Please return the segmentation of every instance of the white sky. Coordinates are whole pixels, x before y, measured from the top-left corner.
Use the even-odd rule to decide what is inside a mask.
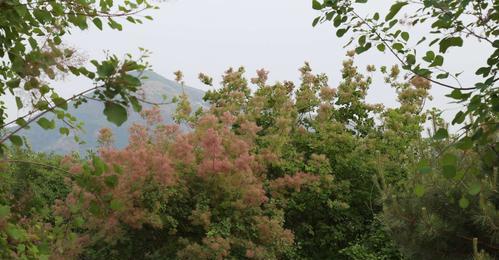
[[[107,30],[103,32],[95,30],[75,33],[65,39],[68,44],[79,49],[91,58],[103,58],[105,49],[120,55],[127,52],[138,53],[138,46],[148,49],[154,53],[150,58],[154,70],[165,77],[173,78],[173,71],[180,69],[184,72],[186,84],[195,87],[202,86],[197,79],[198,72],[204,72],[214,77],[216,82],[220,81],[220,75],[229,67],[245,66],[248,77],[252,77],[257,69],[264,68],[270,71],[270,80],[292,80],[297,82],[299,78],[298,68],[306,61],[310,62],[315,73],[327,73],[330,77],[330,86],[335,87],[339,82],[341,63],[345,58],[345,51],[342,47],[347,39],[337,39],[332,24],[323,24],[313,28],[310,23],[318,14],[311,6],[311,0],[177,0],[160,3],[160,10],[149,12],[156,20],[146,22],[142,25],[135,25],[125,22],[123,32]],[[457,72],[466,71],[463,75],[463,82],[473,83],[472,68],[476,68],[489,52],[474,41],[458,53],[451,52],[446,64]],[[390,87],[377,80],[370,90],[369,100],[391,106],[396,105],[395,96]],[[373,49],[368,54],[357,57],[357,63],[363,70],[367,64],[390,65],[397,62],[391,55],[383,55]],[[87,82],[71,80],[57,84],[62,93],[67,96],[79,90],[88,88]],[[433,91],[435,101],[430,104],[443,108],[456,108],[442,95],[450,92],[437,86]],[[389,0],[371,0],[371,4],[363,10],[367,13],[381,8],[389,10]],[[458,111],[453,109],[452,114]]]

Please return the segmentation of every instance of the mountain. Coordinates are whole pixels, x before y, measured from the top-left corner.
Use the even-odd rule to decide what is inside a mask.
[[[128,119],[124,124],[119,127],[107,121],[103,113],[104,107],[103,103],[94,100],[90,100],[86,103],[81,105],[76,109],[71,106],[68,111],[79,120],[84,123],[82,131],[78,131],[76,134],[85,144],[79,144],[74,141],[74,133],[69,136],[60,135],[57,129],[51,130],[44,130],[36,124],[31,125],[30,129],[23,130],[21,134],[26,137],[28,143],[34,151],[43,152],[52,152],[63,154],[75,151],[82,153],[90,149],[94,151],[97,146],[97,138],[99,130],[103,128],[110,128],[113,132],[116,147],[121,148],[126,146],[128,142],[128,129],[133,123],[144,122],[138,113],[134,112],[130,107],[128,110]],[[170,101],[172,97],[182,94],[182,86],[174,81],[168,79],[151,71],[147,71],[144,75],[148,78],[143,81],[142,91],[145,99],[154,102],[161,102],[165,95]],[[194,111],[200,107],[206,107],[207,105],[202,99],[205,93],[201,90],[195,88],[184,86],[184,90],[190,101]],[[166,123],[173,123],[172,115],[175,110],[175,105],[162,105],[160,109]],[[150,105],[144,104],[144,108],[150,107]],[[63,124],[57,121],[59,128]]]

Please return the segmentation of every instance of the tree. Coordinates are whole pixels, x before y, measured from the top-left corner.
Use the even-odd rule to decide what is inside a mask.
[[[87,30],[91,25],[103,31],[106,26],[115,30],[123,30],[119,19],[124,19],[132,23],[142,23],[141,17],[137,16],[142,12],[156,7],[144,0],[118,2],[103,0],[97,1],[84,1],[70,0],[66,1],[44,0],[1,0],[0,5],[0,94],[3,98],[10,95],[15,99],[19,111],[27,111],[27,113],[10,122],[6,120],[14,115],[7,114],[5,101],[0,103],[0,128],[1,132],[0,145],[3,149],[7,140],[16,145],[22,145],[23,140],[17,133],[35,121],[44,129],[52,129],[56,127],[56,119],[65,125],[59,128],[60,134],[69,135],[70,129],[76,127],[76,119],[66,112],[68,105],[78,106],[90,97],[106,103],[104,113],[108,120],[118,125],[122,124],[127,118],[126,106],[132,104],[135,110],[140,110],[139,98],[133,95],[140,86],[140,73],[130,74],[147,68],[147,51],[143,50],[141,56],[136,59],[129,55],[121,59],[111,54],[103,61],[91,60],[91,66],[75,62],[76,50],[65,46],[63,40],[64,36],[78,30]],[[94,86],[69,98],[62,98],[54,88],[52,84],[57,78],[69,74],[79,77],[85,77],[93,81]],[[55,115],[52,120],[45,116],[50,113]],[[149,15],[145,19],[152,19]]]
[[[314,26],[321,22],[332,22],[338,37],[351,34],[348,44],[356,43],[355,53],[361,54],[375,47],[379,51],[395,57],[409,77],[417,80],[424,79],[434,86],[447,88],[451,91],[447,96],[462,104],[464,110],[457,113],[451,123],[458,125],[465,124],[457,134],[449,134],[447,126],[439,116],[438,110],[429,111],[424,114],[421,123],[429,119],[433,126],[429,134],[432,138],[411,143],[405,154],[413,157],[413,163],[409,165],[407,178],[399,183],[391,183],[385,179],[384,166],[380,163],[382,176],[380,183],[384,201],[384,221],[392,230],[392,234],[406,256],[417,258],[437,258],[450,259],[473,256],[482,259],[487,255],[478,251],[479,246],[493,256],[497,255],[497,213],[497,179],[498,157],[497,144],[499,101],[498,75],[499,57],[499,1],[468,1],[455,0],[443,1],[395,1],[384,16],[379,12],[360,16],[359,8],[368,0],[344,1],[327,0],[323,1],[312,0],[313,8],[323,13],[312,22]],[[445,61],[450,49],[463,47],[467,38],[472,38],[491,50],[491,54],[482,58],[483,64],[478,68],[472,68],[478,78],[478,82],[465,85],[460,82],[460,73],[453,73],[445,69]],[[395,121],[421,120],[405,116],[394,110],[386,122],[388,127],[397,126]],[[413,39],[406,26],[419,26],[431,32],[420,39]],[[411,14],[399,19],[402,8],[411,10]],[[410,140],[401,138],[402,143]]]
[[[327,0],[323,1],[313,0],[313,8],[321,11],[322,15],[314,20],[313,25],[323,22],[332,21],[338,37],[342,37],[350,31],[352,35],[347,45],[356,42],[356,53],[361,54],[375,46],[380,52],[391,54],[400,62],[401,67],[412,76],[419,76],[428,80],[435,86],[447,88],[451,91],[448,96],[457,102],[466,105],[466,109],[457,113],[452,123],[457,124],[465,123],[462,133],[461,143],[471,142],[482,144],[488,143],[491,147],[490,156],[497,156],[496,146],[497,142],[496,134],[499,126],[497,118],[499,110],[499,89],[497,85],[499,78],[497,71],[499,64],[499,2],[482,0],[468,1],[454,0],[446,1],[432,1],[428,0],[412,1],[396,1],[390,8],[383,18],[379,11],[362,17],[357,11],[368,0],[346,1]],[[473,38],[492,51],[490,55],[482,58],[483,62],[482,67],[473,69],[480,80],[476,83],[461,84],[459,79],[460,73],[452,73],[445,70],[445,58],[449,49],[463,47],[466,38]],[[415,26],[421,26],[431,33],[419,39],[412,38],[410,32],[406,31],[404,25]],[[403,18],[398,18],[403,7],[414,10],[413,14]],[[443,129],[436,134],[447,135],[447,130]],[[424,50],[418,49],[419,55],[414,45]],[[466,117],[470,117],[469,121],[465,122]],[[450,83],[448,79],[455,80]]]

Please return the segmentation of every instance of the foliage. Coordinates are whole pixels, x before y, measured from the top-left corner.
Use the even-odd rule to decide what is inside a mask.
[[[406,178],[394,183],[386,163],[379,164],[381,173],[378,182],[383,194],[383,221],[391,230],[391,234],[405,255],[410,258],[461,259],[467,258],[484,259],[497,256],[497,173],[498,91],[497,84],[499,17],[498,1],[395,1],[383,18],[381,12],[364,15],[357,11],[368,1],[313,1],[313,8],[322,11],[322,15],[316,18],[312,24],[331,21],[336,29],[337,36],[352,35],[347,45],[356,43],[355,53],[360,54],[375,46],[381,52],[395,56],[411,79],[423,79],[437,86],[452,89],[448,96],[465,109],[457,113],[451,124],[464,125],[456,135],[448,134],[447,125],[442,121],[438,109],[422,113],[423,118],[402,113],[406,110],[400,91],[399,98],[402,105],[399,109],[387,111],[385,135],[392,131],[400,136],[398,144],[407,144],[409,149],[398,150],[408,159]],[[491,51],[490,56],[481,57],[483,64],[478,68],[473,68],[478,81],[470,86],[462,86],[459,73],[452,73],[446,70],[444,65],[452,49],[463,47],[469,40],[476,40],[486,49]],[[421,131],[420,127],[427,119],[433,130],[428,132],[432,138],[424,139],[416,138]],[[407,31],[407,27],[423,28],[430,32],[418,40]],[[410,10],[411,14],[402,18],[401,10]],[[417,97],[417,92],[406,92],[410,98]],[[405,122],[397,126],[397,121]]]
[[[59,233],[52,228],[58,224],[51,212],[51,207],[57,199],[65,198],[70,190],[66,183],[67,175],[65,171],[56,167],[61,158],[49,155],[36,155],[28,151],[14,150],[10,155],[12,159],[10,165],[2,163],[2,168],[0,192],[0,256],[4,259],[16,258],[23,259],[47,259],[50,254],[49,245],[53,245]]]
[[[92,68],[83,61],[76,51],[63,43],[64,36],[76,30],[86,30],[93,26],[102,31],[105,22],[110,29],[122,30],[121,18],[133,23],[143,23],[137,16],[141,11],[154,7],[145,0],[115,2],[103,0],[99,1],[65,1],[5,0],[0,2],[0,58],[2,62],[0,66],[0,95],[4,97],[10,95],[15,99],[18,109],[23,115],[9,122],[7,120],[11,115],[7,114],[5,102],[0,103],[0,129],[3,133],[0,139],[0,145],[4,146],[7,141],[19,146],[23,144],[23,139],[17,135],[20,130],[35,122],[44,129],[54,129],[56,125],[54,119],[50,120],[44,116],[48,113],[53,113],[57,119],[66,124],[58,130],[61,134],[69,135],[70,129],[77,127],[76,118],[67,112],[68,105],[78,106],[89,98],[96,99],[105,102],[106,108],[103,112],[111,122],[120,125],[127,117],[125,106],[131,104],[135,109],[140,110],[140,102],[134,94],[140,85],[139,77],[131,75],[130,72],[143,70],[149,66],[144,60],[147,56],[146,50],[136,59],[129,55],[121,59],[111,54],[103,61],[91,60]],[[52,85],[54,81],[68,75],[87,78],[92,81],[95,86],[68,98],[61,97]]]
[[[347,1],[335,1],[329,0],[321,1],[313,0],[313,7],[324,13],[314,20],[314,25],[320,22],[332,21],[340,38],[350,31],[352,35],[348,45],[357,41],[356,53],[360,54],[376,46],[380,52],[387,52],[396,57],[404,69],[412,76],[422,77],[439,86],[448,88],[452,90],[447,96],[451,98],[457,103],[465,105],[465,110],[457,113],[452,123],[459,125],[465,123],[461,133],[466,137],[461,140],[465,147],[477,145],[481,146],[488,144],[495,148],[497,144],[497,133],[499,125],[497,119],[499,108],[499,89],[496,84],[498,80],[497,69],[499,65],[499,16],[498,1],[463,1],[459,0],[441,1],[397,1],[393,3],[385,17],[378,12],[364,16],[357,12],[361,5],[367,3],[367,0]],[[467,37],[476,40],[486,49],[492,51],[489,57],[480,57],[483,64],[478,68],[473,68],[478,78],[478,82],[469,86],[462,86],[459,79],[460,73],[453,73],[446,71],[444,65],[450,49],[463,47]],[[416,39],[406,30],[407,26],[423,28],[431,33]],[[497,152],[478,149],[487,157],[497,157]],[[411,10],[412,14],[402,18],[399,13],[404,9]],[[441,129],[435,137],[447,137],[446,129]],[[449,79],[454,79],[456,83],[448,83]],[[468,116],[470,121],[465,121]]]
[[[365,99],[372,81],[371,74],[366,76],[354,65],[355,54],[350,51],[342,69],[342,79],[336,88],[329,87],[327,75],[313,73],[308,62],[300,69],[301,81],[298,86],[288,81],[268,84],[268,71],[258,70],[256,78],[246,79],[244,68],[226,70],[220,88],[208,92],[205,97],[212,107],[193,114],[185,94],[175,116],[179,123],[187,123],[192,129],[183,133],[178,125],[164,125],[158,107],[142,111],[146,125],[134,124],[130,129],[129,145],[123,149],[114,148],[112,131],[102,128],[98,142],[101,146],[97,154],[90,153],[85,159],[72,154],[63,158],[34,154],[13,149],[4,165],[12,175],[3,176],[0,235],[5,258],[73,258],[94,259],[117,258],[158,259],[322,259],[326,258],[345,259],[451,259],[473,257],[484,260],[496,256],[497,222],[497,169],[494,158],[483,157],[481,149],[492,149],[488,146],[452,147],[454,137],[434,130],[445,128],[437,110],[424,110],[424,104],[429,97],[430,81],[422,77],[402,78],[398,66],[378,68],[387,83],[396,90],[400,106],[393,108],[367,103]],[[434,124],[430,137],[422,136],[423,127],[428,122]],[[210,86],[214,80],[202,73],[199,78]],[[30,165],[14,158],[29,157]],[[367,66],[369,74],[378,71],[374,66]],[[177,80],[181,82],[181,72],[176,72]],[[257,87],[253,92],[250,83]]]

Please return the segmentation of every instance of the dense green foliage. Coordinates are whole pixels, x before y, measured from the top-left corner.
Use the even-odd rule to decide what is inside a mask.
[[[66,46],[63,41],[64,36],[76,30],[87,30],[91,25],[103,31],[105,22],[110,29],[122,30],[121,18],[133,23],[143,23],[135,14],[154,7],[145,0],[115,2],[106,0],[96,1],[87,1],[71,0],[67,1],[43,0],[1,0],[0,6],[0,86],[0,96],[12,95],[14,99],[20,116],[14,120],[7,121],[15,115],[8,115],[4,99],[0,103],[0,129],[2,133],[0,140],[1,148],[9,141],[16,145],[23,145],[23,139],[18,135],[20,130],[35,122],[42,128],[47,130],[56,128],[56,120],[65,124],[58,129],[61,135],[70,135],[70,129],[78,128],[77,118],[68,113],[68,104],[77,107],[90,98],[105,102],[104,114],[110,122],[120,125],[128,118],[125,106],[132,105],[136,110],[140,110],[140,99],[134,94],[140,86],[140,76],[134,76],[129,73],[149,68],[146,59],[148,53],[144,50],[140,57],[134,59],[130,54],[121,59],[111,54],[103,61],[91,60],[89,63],[82,59],[74,48]],[[94,85],[70,98],[61,97],[53,85],[53,81],[69,75],[89,79]],[[45,117],[49,113],[55,114],[52,120]],[[147,20],[152,18],[146,15]]]
[[[7,259],[429,259],[496,259],[499,255],[499,242],[497,127],[497,67],[498,3],[494,1],[397,1],[382,20],[378,12],[364,19],[356,13],[356,5],[368,1],[313,1],[313,7],[324,12],[314,23],[332,21],[339,37],[352,30],[359,46],[348,52],[341,71],[341,81],[332,88],[326,75],[313,73],[309,63],[300,68],[301,78],[299,85],[289,81],[268,83],[268,72],[262,69],[248,81],[244,68],[226,70],[217,88],[207,92],[204,98],[211,106],[194,112],[184,91],[180,94],[174,116],[175,124],[165,124],[157,106],[143,111],[135,94],[142,82],[129,72],[145,69],[148,65],[129,59],[120,62],[115,56],[103,62],[92,62],[96,72],[66,64],[61,58],[71,56],[59,40],[71,28],[86,29],[90,20],[100,29],[102,25],[99,17],[106,17],[112,29],[122,28],[113,19],[113,1],[88,2],[84,1],[46,1],[38,2],[0,1],[0,32],[13,32],[0,36],[2,64],[3,89],[15,92],[19,89],[36,92],[30,119],[16,120],[20,128],[35,120],[43,128],[54,128],[55,122],[42,116],[52,111],[61,119],[76,120],[65,112],[68,105],[79,106],[88,96],[64,100],[42,81],[42,73],[52,78],[55,69],[95,79],[93,98],[104,102],[104,114],[110,122],[121,125],[127,117],[125,106],[131,104],[144,118],[143,124],[136,123],[131,126],[129,144],[124,148],[114,147],[112,130],[105,128],[100,131],[98,152],[62,156],[36,153],[19,147],[22,141],[15,130],[4,129],[2,144],[9,138],[13,146],[5,146],[0,174],[0,258]],[[448,48],[462,46],[466,35],[480,39],[492,46],[493,53],[475,73],[483,79],[473,87],[456,87],[442,81],[453,74],[441,72]],[[466,109],[458,113],[452,123],[466,125],[456,134],[450,134],[439,110],[424,108],[432,86],[453,88],[449,96],[465,105]],[[415,15],[406,18],[406,24],[431,26],[435,39],[421,39],[419,44],[432,40],[421,63],[410,44],[411,34],[399,28],[397,16],[401,9],[419,3]],[[400,60],[401,66],[382,67],[368,66],[365,73],[355,65],[356,56],[375,46],[382,52],[388,50]],[[366,96],[376,74],[396,91],[399,106],[392,108],[366,102]],[[134,3],[126,1],[118,10],[126,17],[151,5],[138,0]],[[201,73],[199,79],[211,87],[214,79]],[[39,46],[37,37],[46,37],[47,47]],[[175,73],[177,82],[183,84],[181,71]],[[189,125],[189,131],[181,131],[181,125]],[[438,42],[438,51],[429,49]]]
[[[267,71],[260,70],[251,81],[257,88],[252,92],[242,69],[230,69],[224,74],[221,87],[206,94],[205,99],[213,105],[207,111],[192,113],[187,101],[177,109],[176,119],[192,126],[193,132],[182,133],[178,126],[163,124],[159,109],[144,110],[145,125],[133,124],[128,147],[119,150],[113,147],[111,131],[101,130],[99,153],[84,159],[73,155],[62,158],[17,153],[12,158],[28,155],[38,157],[29,159],[40,164],[27,168],[22,161],[10,164],[3,195],[3,226],[4,247],[9,256],[97,259],[111,258],[184,259],[326,259],[419,259],[424,258],[447,259],[466,258],[474,255],[473,238],[478,238],[477,248],[485,250],[480,256],[494,255],[497,223],[495,178],[485,180],[463,173],[450,179],[430,169],[421,173],[421,158],[431,161],[432,155],[450,141],[422,137],[423,125],[429,120],[437,126],[442,123],[434,110],[426,111],[422,108],[431,84],[423,78],[414,78],[409,82],[400,78],[398,67],[379,69],[398,93],[400,106],[394,109],[364,101],[372,78],[360,73],[351,57],[344,63],[342,80],[337,88],[329,88],[325,74],[313,74],[308,63],[301,68],[301,84],[297,86],[290,82],[267,84]],[[485,170],[472,150],[465,159],[459,159],[459,163],[477,171]],[[201,81],[210,84],[214,80],[200,74]],[[474,187],[465,189],[456,182],[471,183]],[[28,187],[29,193],[15,192],[21,187]],[[31,168],[36,174],[30,178],[25,177]],[[21,199],[26,194],[34,194],[29,200]],[[374,66],[367,69],[374,73]]]

